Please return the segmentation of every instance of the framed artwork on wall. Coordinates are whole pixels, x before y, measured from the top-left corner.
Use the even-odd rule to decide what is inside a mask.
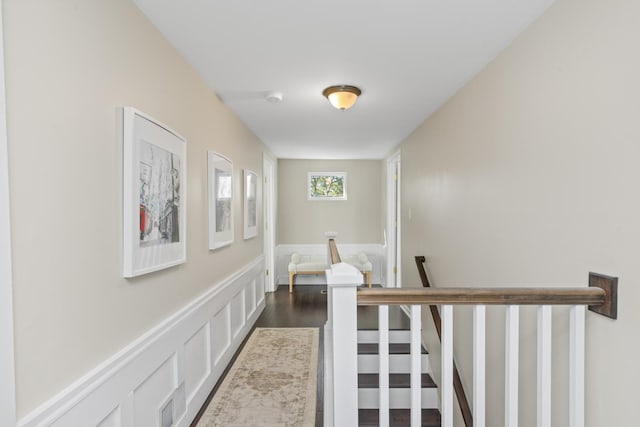
[[[243,171],[244,193],[244,229],[243,238],[245,239],[254,238],[257,234],[258,213],[257,202],[257,176],[255,172],[246,169]]]
[[[233,212],[233,165],[231,160],[219,154],[212,151],[207,151],[208,161],[208,192],[209,214],[209,249],[212,250],[231,244],[234,239]]]
[[[171,129],[132,107],[124,107],[123,112],[123,249],[123,277],[134,277],[180,264],[186,262],[186,140]]]
[[[308,200],[347,200],[347,176],[346,172],[309,172],[307,179],[307,190]]]

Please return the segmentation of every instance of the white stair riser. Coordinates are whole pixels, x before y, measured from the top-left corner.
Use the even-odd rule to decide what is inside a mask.
[[[366,389],[358,389],[358,407],[361,409],[374,409],[378,408],[379,402],[379,389],[375,388],[368,388]],[[389,405],[390,409],[399,409],[410,408],[410,389],[389,389]],[[429,409],[438,409],[438,395],[436,387],[435,388],[422,389],[422,408]]]
[[[398,373],[410,373],[411,358],[410,355],[404,354],[397,355],[393,354],[389,356],[389,372],[393,374]],[[379,369],[379,356],[376,354],[362,354],[358,356],[358,373],[378,373]],[[428,354],[422,354],[421,359],[422,373],[432,373]]]
[[[389,343],[410,343],[410,331],[404,330],[389,330]],[[358,343],[378,343],[378,336],[379,332],[376,330],[357,330],[358,338]]]

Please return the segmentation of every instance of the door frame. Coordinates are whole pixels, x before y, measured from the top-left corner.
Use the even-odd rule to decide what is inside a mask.
[[[2,13],[4,3],[0,0],[0,348],[4,349],[0,353],[0,396],[4,396],[0,400],[0,426],[15,426],[16,424],[14,342],[13,309],[13,298],[11,244],[10,199],[7,137],[4,51]]]
[[[273,292],[276,290],[275,265],[275,214],[276,210],[275,205],[276,198],[275,197],[276,192],[275,187],[275,160],[263,152],[263,207],[264,229],[264,236],[263,240],[265,264],[265,288],[266,292]]]
[[[387,262],[386,281],[386,287],[401,287],[401,199],[401,152],[399,150],[387,158],[387,169],[386,185],[387,189],[386,208],[386,235],[387,239],[386,244],[387,248],[386,255]]]

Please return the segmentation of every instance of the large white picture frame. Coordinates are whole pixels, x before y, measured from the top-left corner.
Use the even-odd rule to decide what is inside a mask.
[[[209,227],[209,249],[212,250],[229,245],[234,241],[233,202],[233,164],[231,160],[224,156],[212,151],[207,151],[208,178]]]
[[[244,204],[244,222],[243,239],[249,239],[257,236],[258,214],[258,185],[257,174],[250,170],[245,169],[243,172]]]
[[[124,107],[123,112],[123,236],[124,249],[123,277],[134,277],[180,264],[186,262],[186,178],[187,174],[186,151],[186,140],[168,127],[132,107]]]

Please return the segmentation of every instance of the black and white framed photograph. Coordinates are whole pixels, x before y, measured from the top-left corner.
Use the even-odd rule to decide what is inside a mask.
[[[123,236],[124,249],[123,277],[134,277],[186,262],[186,140],[171,129],[132,107],[124,107],[123,112]]]
[[[244,191],[244,227],[243,238],[247,239],[255,237],[257,234],[258,214],[257,197],[257,176],[255,172],[246,169],[243,171]]]
[[[233,242],[234,238],[233,209],[233,164],[231,160],[224,156],[209,150],[207,154],[208,178],[209,227],[209,249],[212,250],[229,245]]]

